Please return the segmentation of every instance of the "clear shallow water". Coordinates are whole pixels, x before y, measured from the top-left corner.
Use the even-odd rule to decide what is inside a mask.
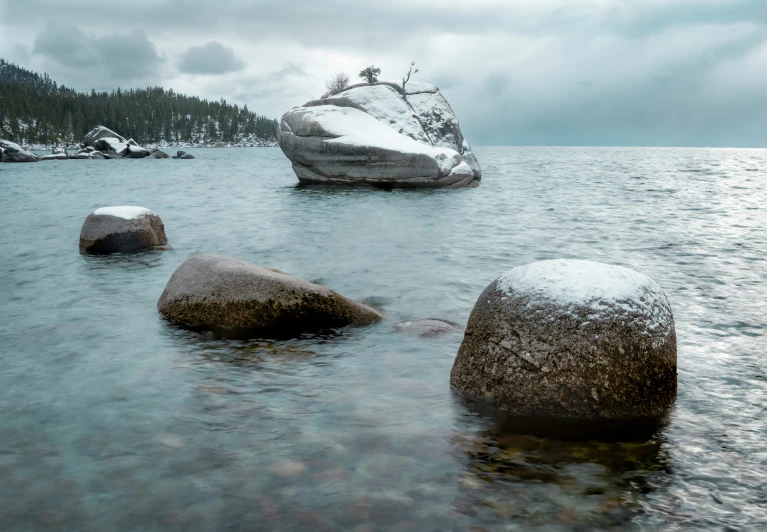
[[[305,529],[309,530],[552,529],[707,527],[756,528],[767,525],[767,363],[764,345],[767,328],[767,176],[767,150],[547,148],[478,148],[484,176],[477,190],[412,192],[300,188],[279,149],[196,150],[197,160],[70,161],[0,166],[0,314],[0,526],[10,530]],[[417,339],[391,330],[400,320],[433,317],[464,324],[480,291],[506,268],[556,257],[585,258],[630,266],[653,277],[666,291],[674,308],[679,344],[679,398],[666,426],[650,439],[625,442],[579,442],[514,433],[468,408],[450,392],[448,377],[462,334]],[[223,253],[306,278],[383,308],[389,320],[371,327],[345,330],[340,335],[280,342],[219,340],[173,328],[157,315],[155,304],[171,273],[186,257],[202,253]],[[145,205],[162,216],[173,250],[128,256],[86,257],[77,252],[80,225],[89,212],[102,205]]]

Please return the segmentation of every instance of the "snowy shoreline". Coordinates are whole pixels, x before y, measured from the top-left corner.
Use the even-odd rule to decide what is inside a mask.
[[[228,143],[224,144],[220,143],[213,144],[187,143],[170,144],[162,143],[148,143],[144,146],[149,149],[173,149],[196,148],[241,148],[264,147],[278,147],[277,142],[263,141],[264,142],[242,143]],[[81,148],[80,143],[52,144],[45,144],[29,143],[22,146],[24,149],[35,152],[42,151],[50,151],[56,148],[62,148],[68,150],[77,150]]]

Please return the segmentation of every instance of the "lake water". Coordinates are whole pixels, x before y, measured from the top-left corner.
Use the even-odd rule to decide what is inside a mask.
[[[293,529],[318,530],[494,530],[626,528],[759,528],[767,526],[767,215],[767,150],[568,148],[477,148],[484,175],[479,189],[443,191],[396,191],[301,188],[279,148],[191,150],[196,160],[61,161],[0,166],[0,346],[0,527],[4,530],[218,530]],[[679,397],[666,425],[654,435],[627,441],[581,441],[514,432],[452,395],[447,379],[463,334],[431,338],[412,337],[393,330],[395,323],[414,318],[438,318],[464,325],[481,290],[505,270],[533,261],[560,257],[590,259],[629,266],[654,278],[666,290],[674,311],[678,336]],[[222,340],[174,328],[157,314],[156,302],[174,269],[189,256],[205,252],[230,255],[317,282],[384,310],[388,320],[373,326],[281,342]],[[142,205],[162,216],[173,251],[104,257],[83,256],[77,251],[80,226],[92,209],[107,205]]]

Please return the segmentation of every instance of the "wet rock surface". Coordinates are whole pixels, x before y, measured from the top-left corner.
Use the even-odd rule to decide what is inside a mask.
[[[142,207],[126,206],[124,207],[108,207],[97,209],[86,218],[81,230],[79,247],[81,252],[92,254],[128,253],[139,251],[144,249],[167,245],[167,240],[163,223],[159,216],[150,210]]]
[[[371,308],[347,298],[327,288],[285,274],[274,269],[255,265],[235,258],[216,255],[200,255],[188,259],[175,270],[157,304],[159,312],[170,321],[189,328],[214,330],[232,334],[273,337],[294,336],[302,333],[356,324],[361,325],[373,323],[382,319],[382,315]]]
[[[539,262],[509,271],[486,288],[473,309],[450,379],[452,387],[463,396],[482,400],[520,417],[535,416],[571,419],[623,421],[659,417],[675,402],[677,379],[675,326],[669,303],[661,288],[651,279],[630,269],[586,261],[560,260]]]

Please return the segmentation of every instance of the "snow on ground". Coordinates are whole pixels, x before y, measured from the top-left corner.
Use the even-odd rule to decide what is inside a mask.
[[[155,215],[155,213],[149,209],[137,206],[113,206],[109,207],[104,207],[97,209],[92,213],[95,215],[107,215],[122,218],[128,220],[140,218],[149,215]]]

